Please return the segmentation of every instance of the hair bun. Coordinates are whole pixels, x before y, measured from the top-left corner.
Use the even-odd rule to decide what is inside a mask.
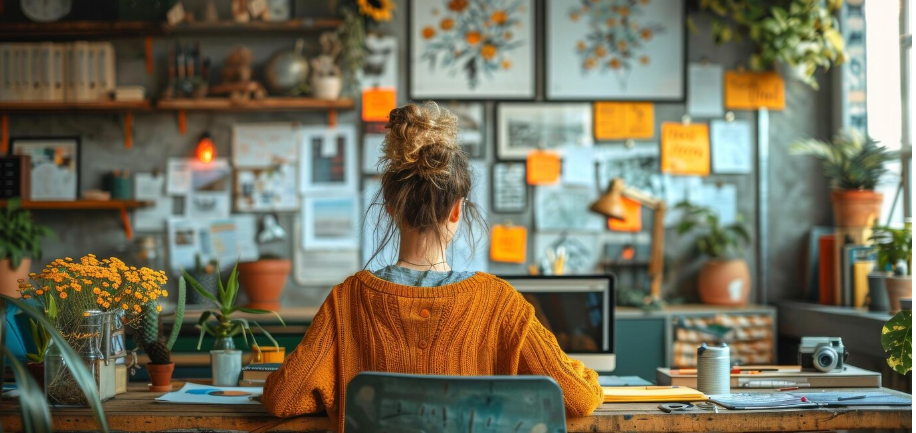
[[[452,157],[460,150],[457,140],[458,129],[456,116],[447,110],[430,101],[419,105],[409,104],[391,111],[386,127],[388,131],[386,135],[383,147],[384,156],[383,163],[385,171],[396,172],[405,172],[407,178],[415,175],[434,181],[448,175]]]

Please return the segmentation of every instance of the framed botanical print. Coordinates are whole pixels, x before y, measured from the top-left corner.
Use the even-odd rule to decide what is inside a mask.
[[[339,126],[334,128],[314,127],[308,127],[300,129],[299,174],[300,178],[299,187],[300,192],[307,193],[319,191],[337,191],[356,192],[358,172],[357,164],[356,137],[355,128]]]
[[[674,0],[546,0],[546,98],[552,100],[609,100],[682,101],[685,95],[685,2]]]
[[[409,27],[409,86],[411,99],[476,100],[533,100],[536,93],[535,69],[535,0],[415,0],[410,2]]]
[[[498,158],[502,160],[525,160],[530,151],[541,149],[561,150],[570,146],[589,146],[593,145],[591,104],[585,103],[499,103],[496,110]]]
[[[79,196],[80,137],[25,137],[10,139],[12,155],[30,155],[30,201],[76,201]]]

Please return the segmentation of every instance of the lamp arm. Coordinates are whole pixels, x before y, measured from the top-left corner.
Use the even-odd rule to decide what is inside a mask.
[[[631,200],[635,201],[652,210],[657,211],[660,207],[664,206],[664,200],[657,198],[637,189],[629,187],[626,187],[621,190],[621,195]]]

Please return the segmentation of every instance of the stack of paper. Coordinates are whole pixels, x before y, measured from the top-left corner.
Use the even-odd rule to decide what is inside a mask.
[[[114,89],[114,99],[117,101],[141,101],[144,99],[145,89],[143,86],[119,86]]]
[[[180,390],[167,393],[155,399],[158,402],[167,403],[190,404],[214,404],[237,405],[260,404],[259,399],[263,392],[262,387],[221,387],[195,384],[188,382]]]
[[[626,403],[639,402],[684,402],[705,401],[709,398],[704,394],[692,388],[677,386],[640,386],[636,387],[603,387],[604,393],[604,402]]]

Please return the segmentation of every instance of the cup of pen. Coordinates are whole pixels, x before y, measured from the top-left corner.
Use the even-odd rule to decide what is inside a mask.
[[[731,372],[730,361],[730,349],[724,342],[719,346],[707,346],[704,342],[697,350],[697,390],[707,395],[726,395],[730,394],[730,376]]]

